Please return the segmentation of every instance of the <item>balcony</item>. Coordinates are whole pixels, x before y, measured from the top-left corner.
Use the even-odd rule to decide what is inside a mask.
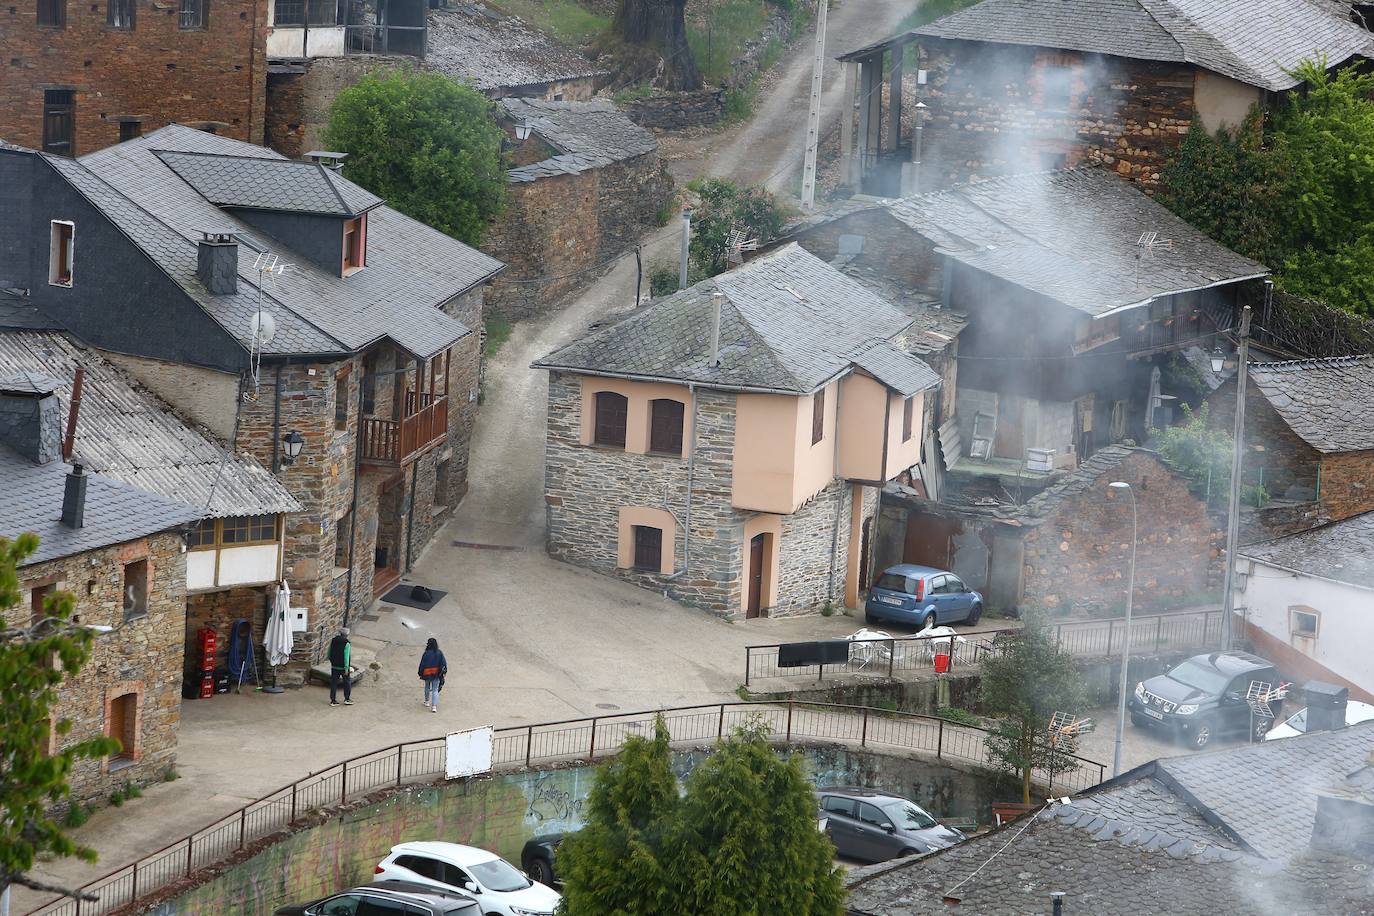
[[[362,463],[378,466],[393,467],[405,465],[427,449],[445,438],[448,426],[448,398],[444,395],[433,397],[427,393],[421,393],[419,399],[423,406],[398,421],[368,416],[363,418],[360,425]],[[407,392],[407,407],[415,403],[414,392]]]

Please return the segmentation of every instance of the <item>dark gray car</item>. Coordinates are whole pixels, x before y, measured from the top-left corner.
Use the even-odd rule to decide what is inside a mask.
[[[274,911],[274,916],[481,916],[480,906],[468,897],[428,886],[407,882],[388,880],[360,886],[344,892],[304,903],[281,906]]]
[[[871,862],[878,862],[902,856],[919,854],[947,847],[964,839],[963,832],[942,825],[913,802],[902,797],[852,787],[825,787],[818,790],[821,817],[826,821],[825,831],[841,856]]]

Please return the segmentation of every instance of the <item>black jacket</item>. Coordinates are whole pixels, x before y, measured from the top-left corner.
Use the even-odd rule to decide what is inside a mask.
[[[418,676],[423,679],[436,677],[441,679],[447,675],[447,663],[442,651],[436,649],[432,650],[427,649],[423,654],[418,667]],[[427,678],[426,669],[433,671]]]
[[[349,645],[349,639],[341,634],[334,637],[329,646],[328,655],[331,666],[334,670],[345,671],[348,665],[347,652]]]

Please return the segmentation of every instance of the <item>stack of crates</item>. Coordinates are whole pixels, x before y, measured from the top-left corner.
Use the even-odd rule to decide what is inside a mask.
[[[197,630],[197,640],[199,648],[199,661],[200,681],[198,697],[203,699],[212,697],[214,693],[214,672],[216,664],[217,640],[217,634],[213,628],[204,627]]]

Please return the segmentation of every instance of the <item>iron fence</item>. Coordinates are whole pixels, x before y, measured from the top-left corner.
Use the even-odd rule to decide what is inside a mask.
[[[984,728],[952,724],[940,718],[855,706],[741,701],[603,716],[496,729],[493,738],[493,767],[504,771],[542,763],[595,760],[615,755],[631,735],[652,735],[657,715],[662,715],[675,747],[692,747],[720,739],[746,723],[762,727],[774,742],[836,742],[877,749],[898,750],[987,765]],[[312,773],[154,852],[80,887],[96,900],[55,899],[29,912],[29,916],[100,916],[116,911],[245,850],[258,841],[282,831],[310,813],[382,790],[442,778],[445,766],[445,738],[440,737],[383,748]],[[1105,779],[1105,764],[1075,756],[1070,768],[1054,772],[1036,771],[1036,781],[1052,790],[1078,791]]]
[[[746,646],[745,687],[766,678],[806,678],[821,681],[847,675],[874,675],[892,677],[921,672],[953,672],[974,664],[987,655],[999,651],[999,638],[1013,638],[1018,630],[1008,629],[939,637],[920,636],[850,639],[843,661],[789,664],[782,650],[799,645],[791,643]],[[1130,643],[1133,654],[1212,648],[1222,639],[1222,610],[1203,611],[1136,616],[1131,621]],[[1121,651],[1127,635],[1125,621],[1115,617],[1047,625],[1061,651],[1077,656],[1111,656]]]

